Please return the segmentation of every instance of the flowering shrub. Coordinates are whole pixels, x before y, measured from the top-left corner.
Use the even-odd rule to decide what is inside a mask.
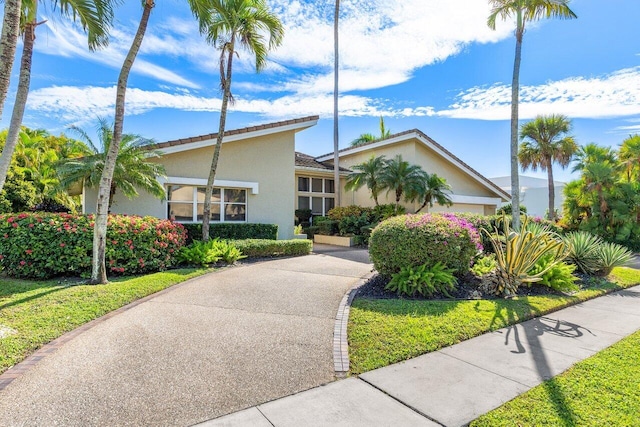
[[[439,262],[451,269],[458,275],[462,275],[469,270],[473,257],[483,249],[479,232],[471,223],[455,214],[439,214],[405,215],[391,218],[382,222],[372,231],[369,243],[369,252],[375,267],[380,274],[389,277],[401,271],[403,267],[417,267],[425,264],[429,267],[433,266]]]
[[[8,275],[15,277],[43,279],[60,275],[87,275],[90,271],[91,263],[94,219],[94,215],[53,214],[47,213],[0,214],[0,264]],[[173,222],[152,217],[142,217],[118,215],[110,215],[108,221],[106,251],[106,270],[112,274],[134,274],[152,272],[163,270],[175,264],[175,253],[185,244],[186,232],[183,226]]]

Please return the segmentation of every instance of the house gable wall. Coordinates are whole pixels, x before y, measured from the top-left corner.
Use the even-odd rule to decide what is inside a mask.
[[[230,142],[222,145],[216,177],[216,181],[237,181],[258,183],[258,191],[247,190],[247,222],[277,224],[279,228],[278,237],[282,239],[293,237],[295,196],[294,181],[294,155],[295,131],[283,132]],[[158,161],[164,165],[167,177],[193,178],[207,180],[214,150],[213,146],[163,155]],[[140,197],[130,200],[120,194],[116,194],[112,212],[142,215],[151,215],[167,219],[167,201],[161,201],[146,193],[140,191]],[[87,212],[95,211],[96,191],[86,190],[86,207]]]

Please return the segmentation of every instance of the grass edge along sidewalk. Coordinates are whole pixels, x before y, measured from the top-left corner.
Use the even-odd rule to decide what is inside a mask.
[[[640,388],[638,384],[640,377],[640,330],[575,365],[565,372],[541,384],[473,421],[470,425],[474,427],[495,426],[590,425],[630,426],[638,424],[638,414],[640,414]]]
[[[87,285],[62,280],[32,281],[0,277],[0,328],[4,336],[0,341],[0,374],[23,360],[44,345],[89,322],[136,301],[213,270],[186,268],[172,270],[140,276],[115,278],[107,285]]]
[[[351,306],[348,333],[351,374],[358,374],[416,357],[498,329],[542,315],[612,292],[640,284],[640,270],[618,266],[606,280],[595,279],[590,286],[570,296],[552,295],[521,297],[510,299],[482,300],[437,300],[425,301],[356,299]]]

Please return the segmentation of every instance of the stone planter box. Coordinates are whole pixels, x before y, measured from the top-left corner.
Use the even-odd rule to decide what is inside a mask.
[[[307,234],[294,234],[293,239],[307,239]]]
[[[314,243],[331,245],[349,247],[354,246],[354,237],[336,236],[331,236],[316,234],[314,237]]]

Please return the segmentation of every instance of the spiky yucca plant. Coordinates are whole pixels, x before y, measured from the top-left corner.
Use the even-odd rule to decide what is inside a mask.
[[[509,220],[504,214],[501,219],[503,235],[506,236],[503,242],[497,228],[494,228],[494,233],[487,233],[496,254],[497,269],[494,274],[496,285],[494,290],[496,294],[508,296],[515,294],[522,283],[533,283],[542,280],[543,275],[566,257],[566,250],[564,244],[554,232],[537,229],[533,231],[528,229],[528,220],[525,216],[519,232],[511,229]],[[549,254],[553,255],[553,260],[543,269],[534,274],[529,274],[540,258]]]
[[[566,261],[577,266],[580,271],[586,274],[593,274],[598,270],[600,265],[599,260],[599,248],[602,243],[602,238],[585,231],[579,231],[566,234],[563,239],[568,251]]]
[[[598,263],[598,267],[595,274],[602,276],[606,276],[610,274],[614,267],[623,266],[627,265],[632,260],[633,256],[632,252],[624,246],[615,243],[607,242],[602,242],[597,249]]]

